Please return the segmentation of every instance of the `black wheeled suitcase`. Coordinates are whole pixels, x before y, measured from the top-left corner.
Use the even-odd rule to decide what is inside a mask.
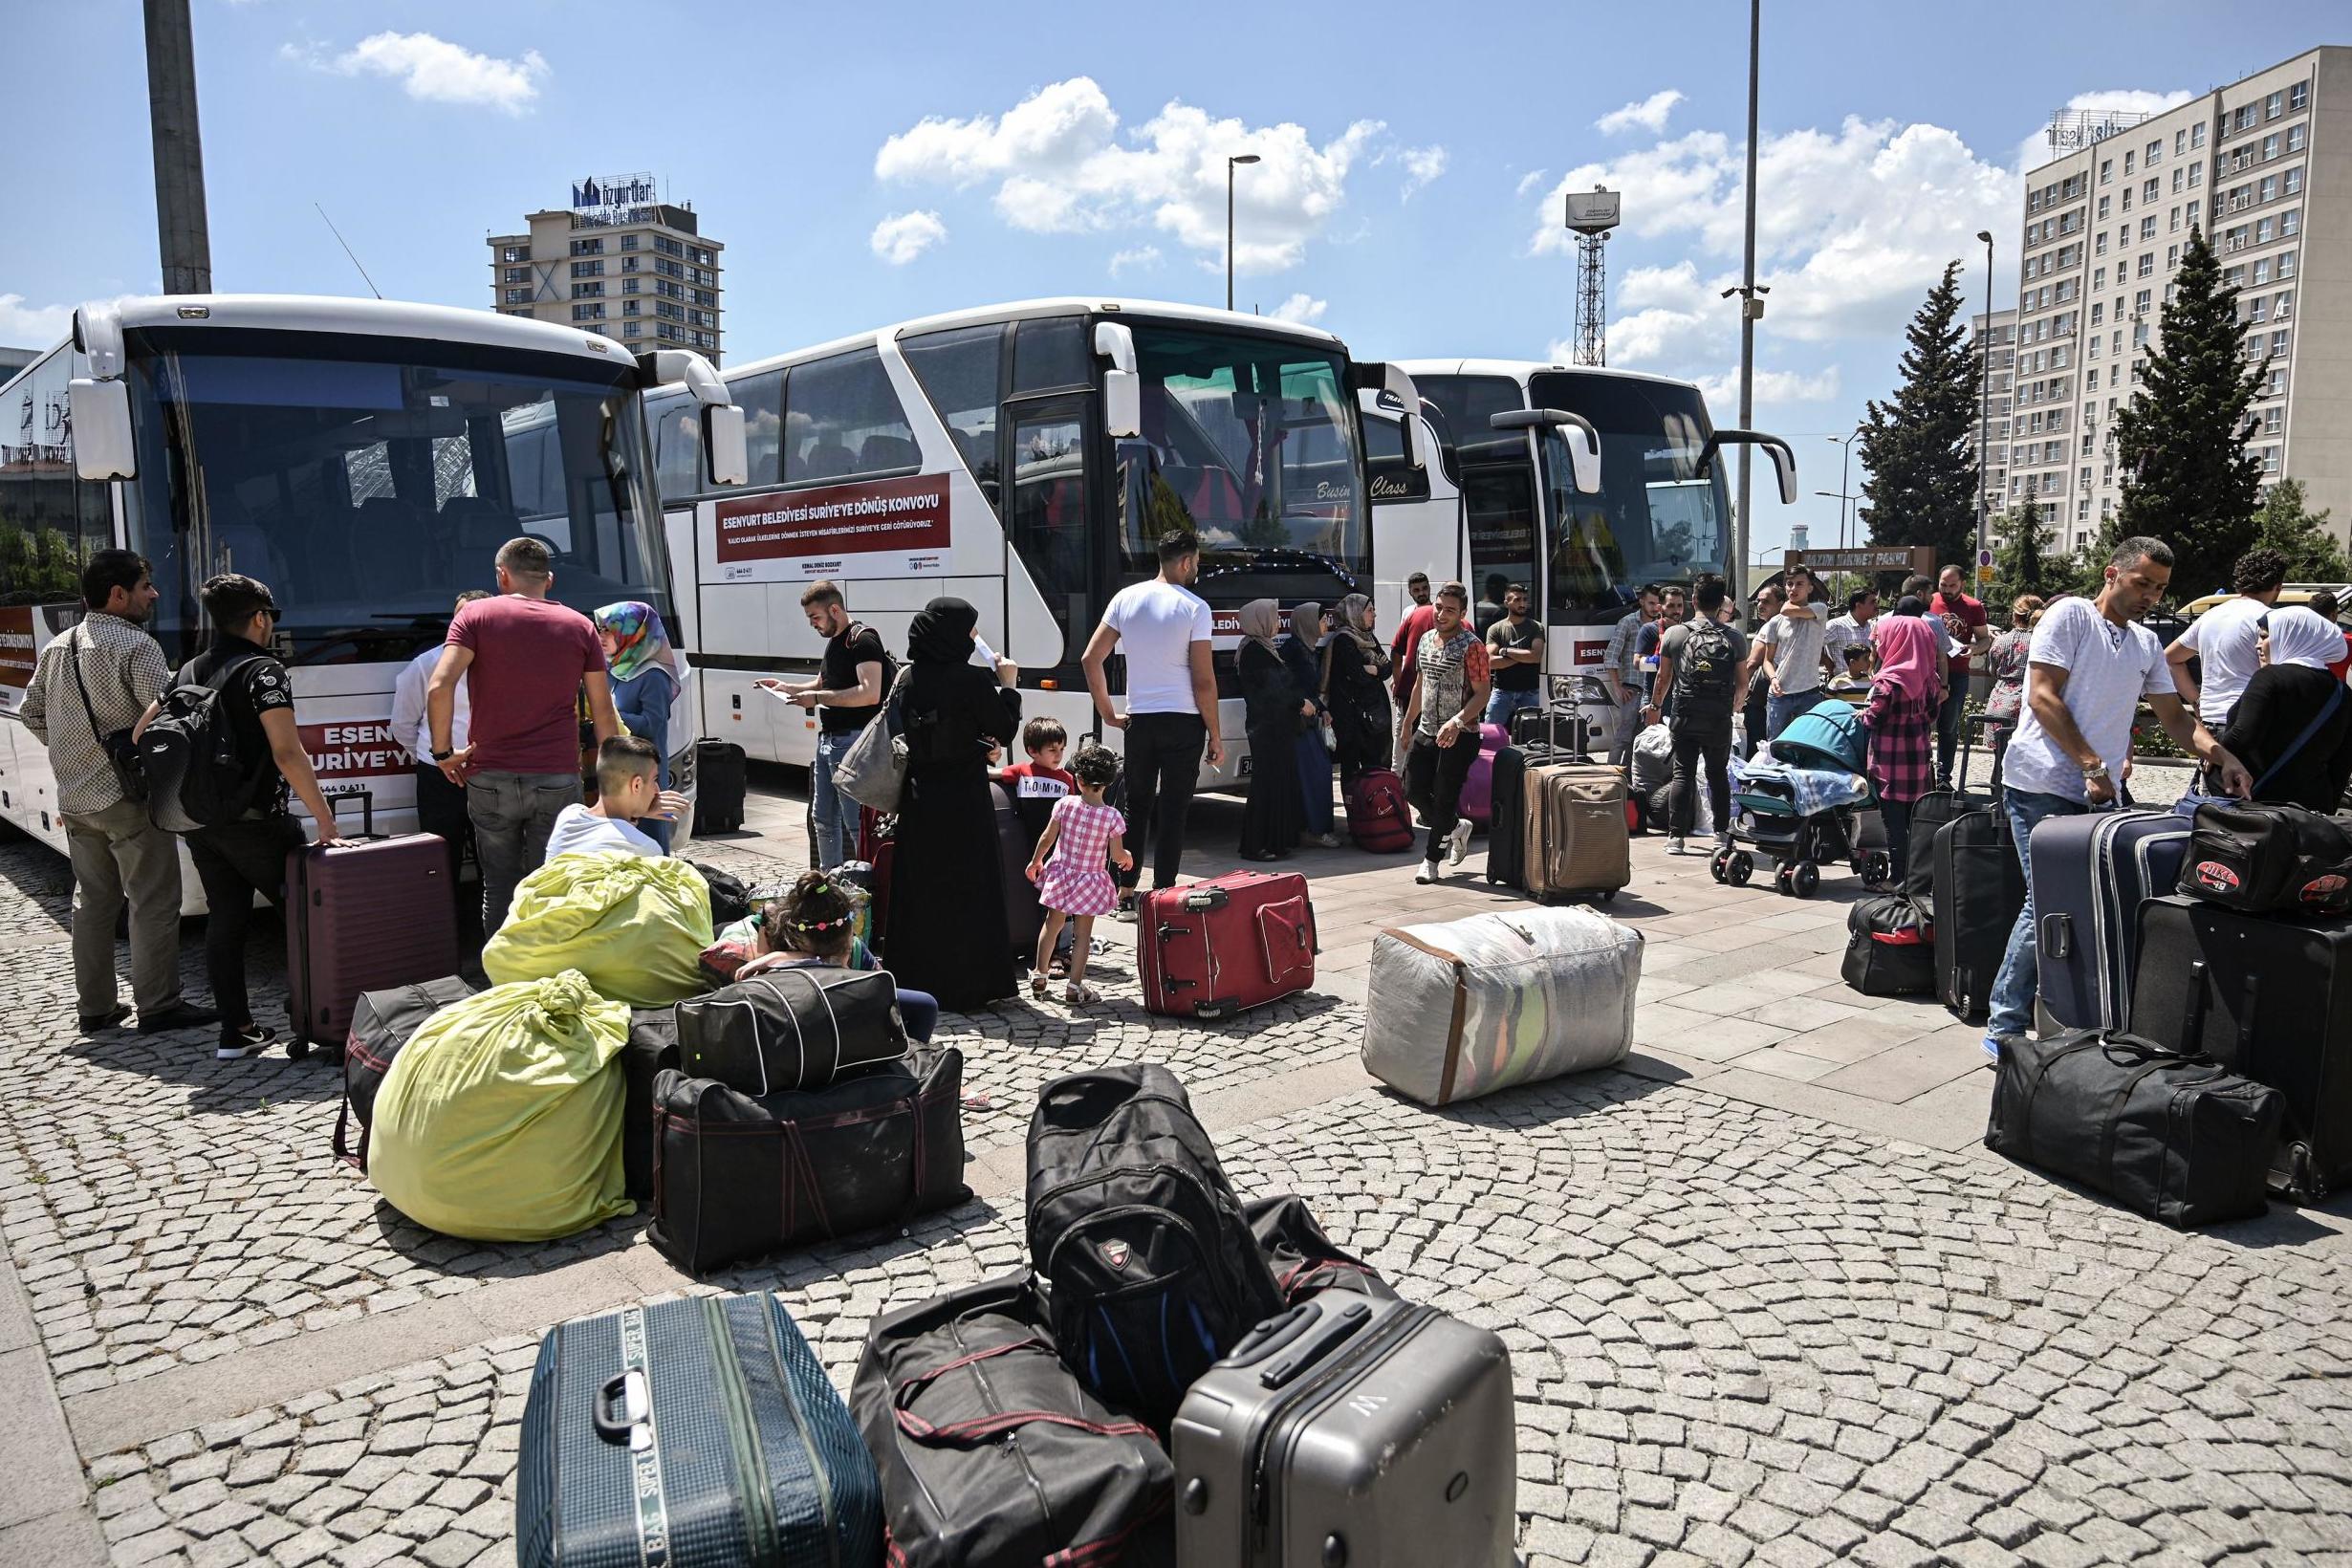
[[[1487,843],[1486,880],[1491,883],[1517,886],[1521,881],[1525,840],[1525,773],[1528,751],[1514,744],[1494,751],[1491,766],[1491,817]]]
[[[1967,812],[1993,809],[1988,801],[1951,791],[1931,791],[1914,801],[1908,826],[1907,867],[1901,892],[1918,905],[1924,918],[1931,917],[1934,894],[1934,838],[1945,825]]]
[[[880,1564],[883,1548],[880,1482],[848,1410],[782,1303],[761,1292],[738,1296],[677,1299],[561,1324],[543,1338],[522,1418],[515,1503],[516,1560],[523,1568],[636,1568],[655,1562],[680,1568],[761,1563]]]
[[[2051,817],[2036,828],[2030,849],[2035,875],[2037,997],[2051,1018],[2065,1029],[2122,1029],[2125,1026],[2139,949],[2140,907],[2147,899],[2168,893],[2178,879],[2191,836],[2188,820],[2169,811],[2112,811]]]
[[[1191,1385],[1170,1431],[1176,1472],[1178,1564],[1180,1568],[1505,1568],[1514,1561],[1517,1435],[1509,1353],[1499,1337],[1427,1307],[1354,1293],[1327,1292],[1265,1320]]]
[[[2005,813],[1996,807],[1965,812],[1939,829],[1934,837],[1932,922],[1937,996],[1949,1010],[1970,1024],[1983,1024],[1989,1016],[1991,995],[2013,929],[2025,902],[2025,882]]]
[[[1035,966],[1035,951],[1046,913],[1038,899],[1035,885],[1027,879],[1026,869],[1043,829],[1034,833],[1012,794],[1001,784],[991,784],[990,791],[1001,868],[1003,900],[1011,947],[1025,972]]]
[[[744,823],[748,780],[747,756],[742,747],[729,742],[702,740],[696,746],[696,793],[694,827],[697,834],[739,831]]]
[[[2286,1124],[2272,1175],[2273,1187],[2303,1203],[2352,1184],[2352,921],[2297,923],[2239,913],[2195,899],[2175,896],[2150,900],[2141,910],[2141,962],[2133,982],[2131,1031],[2169,1049],[2203,1053],[2281,1092]]]
[[[2014,1160],[2083,1184],[2140,1213],[2183,1230],[2260,1213],[2283,1106],[2276,1091],[2232,1071],[2210,1056],[2175,1054],[2138,1036],[2086,1030],[2004,1044],[1993,1092],[1985,1145]]]

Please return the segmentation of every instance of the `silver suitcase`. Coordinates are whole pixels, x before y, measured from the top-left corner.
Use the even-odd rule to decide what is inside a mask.
[[[1516,1432],[1509,1352],[1499,1338],[1428,1307],[1329,1292],[1261,1323],[1189,1388],[1169,1433],[1178,1495],[1176,1525],[1179,1568],[1510,1568],[1515,1523]]]

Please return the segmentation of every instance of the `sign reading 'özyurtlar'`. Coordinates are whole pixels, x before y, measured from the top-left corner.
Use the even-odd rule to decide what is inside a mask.
[[[726,580],[751,580],[775,575],[845,577],[920,575],[944,572],[951,535],[946,475],[917,476],[773,492],[721,501],[715,506],[715,557]]]

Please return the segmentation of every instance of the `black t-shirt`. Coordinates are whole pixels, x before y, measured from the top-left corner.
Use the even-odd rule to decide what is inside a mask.
[[[859,685],[858,665],[867,663],[883,664],[885,684],[888,679],[887,655],[877,633],[862,623],[854,621],[839,635],[828,640],[819,669],[823,688],[830,691],[851,690]],[[880,709],[880,703],[861,706],[820,706],[817,710],[822,734],[844,734],[862,730]]]
[[[222,689],[223,706],[238,754],[255,777],[266,780],[253,798],[256,810],[284,810],[288,791],[262,721],[263,713],[279,709],[292,710],[294,705],[289,672],[281,662],[259,645],[221,634],[212,647],[194,658],[173,679],[172,685],[207,685],[226,663],[237,662]]]
[[[1531,615],[1515,624],[1506,617],[1493,622],[1487,635],[1491,648],[1495,650],[1531,648],[1544,637],[1544,626]],[[1492,682],[1493,690],[1515,692],[1538,690],[1542,676],[1540,662],[1506,664],[1498,659],[1493,662]]]
[[[2259,668],[2241,695],[2219,740],[2262,786],[2255,798],[2266,803],[2292,803],[2321,814],[2333,813],[2352,773],[2352,693],[2336,702],[2333,710],[2298,751],[2287,756],[2298,736],[2323,712],[2341,683],[2327,671],[2301,665],[2276,664]],[[2284,756],[2286,765],[2263,782]]]

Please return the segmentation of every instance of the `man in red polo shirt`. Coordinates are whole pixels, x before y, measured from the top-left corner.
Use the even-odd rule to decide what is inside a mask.
[[[1941,617],[1955,644],[1962,650],[1949,661],[1949,686],[1936,716],[1937,760],[1935,789],[1953,789],[1953,768],[1970,686],[1971,656],[1988,650],[1992,640],[1984,603],[1964,592],[1966,574],[1957,564],[1944,566],[1938,580],[1938,590],[1929,603],[1930,612]]]

